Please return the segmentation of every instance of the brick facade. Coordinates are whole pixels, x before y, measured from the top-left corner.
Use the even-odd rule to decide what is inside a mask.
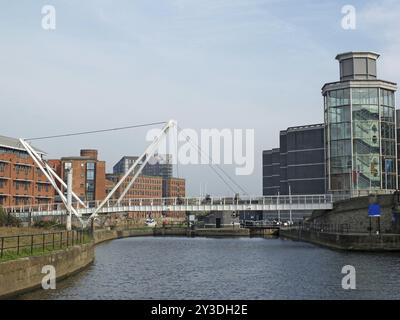
[[[5,206],[32,204],[41,204],[54,202],[54,191],[51,185],[43,174],[25,150],[10,146],[2,145],[0,154],[0,205]]]
[[[73,190],[82,201],[92,201],[103,200],[106,195],[105,163],[104,161],[99,161],[97,150],[81,150],[79,157],[64,157],[59,160],[50,160],[48,161],[52,166],[56,168],[56,172],[65,182],[67,179],[65,168],[67,163],[71,164],[73,172]]]

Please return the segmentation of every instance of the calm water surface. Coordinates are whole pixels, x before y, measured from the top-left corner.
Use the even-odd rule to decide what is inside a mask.
[[[223,238],[141,237],[116,240],[98,245],[94,264],[82,272],[58,283],[56,290],[40,290],[21,296],[22,299],[366,299],[400,299],[400,254],[385,254],[353,253],[330,250],[305,243],[279,239],[245,238]],[[341,286],[342,275],[341,270],[344,265],[353,265],[357,272],[357,290],[343,290]]]

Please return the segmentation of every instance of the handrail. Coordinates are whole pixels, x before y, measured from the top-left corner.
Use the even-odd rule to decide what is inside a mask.
[[[356,226],[344,223],[340,224],[341,223],[322,223],[304,222],[296,223],[292,225],[280,227],[284,230],[308,231],[319,233],[347,234],[375,234],[378,230],[378,234],[385,233],[399,233],[393,230],[389,232],[382,230],[378,227],[372,225],[362,226]]]
[[[155,206],[225,206],[232,205],[236,206],[267,205],[282,205],[319,204],[328,204],[333,203],[333,198],[331,194],[325,194],[321,195],[290,195],[268,196],[254,196],[235,198],[237,197],[215,197],[211,198],[197,197],[177,197],[155,198],[133,198],[125,199],[120,202],[120,207]],[[6,206],[2,208],[6,213],[54,211],[66,211],[64,203],[52,203],[50,204],[40,204],[28,205]],[[76,210],[80,212],[94,210],[99,205],[99,201],[84,202],[88,209],[80,208],[75,204]],[[106,208],[114,207],[118,200],[112,199],[107,202]]]

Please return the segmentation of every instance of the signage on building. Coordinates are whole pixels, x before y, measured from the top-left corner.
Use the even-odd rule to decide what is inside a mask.
[[[381,215],[381,206],[379,204],[373,203],[375,204],[370,204],[368,208],[368,213],[369,217],[380,217]]]

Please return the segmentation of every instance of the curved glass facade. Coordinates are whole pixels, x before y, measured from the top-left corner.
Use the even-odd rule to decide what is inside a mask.
[[[325,104],[326,142],[327,174],[328,190],[332,191],[349,192],[366,190],[387,189],[397,189],[396,154],[395,121],[395,103],[394,92],[377,87],[353,87],[349,88],[336,90],[327,90],[324,96]]]

